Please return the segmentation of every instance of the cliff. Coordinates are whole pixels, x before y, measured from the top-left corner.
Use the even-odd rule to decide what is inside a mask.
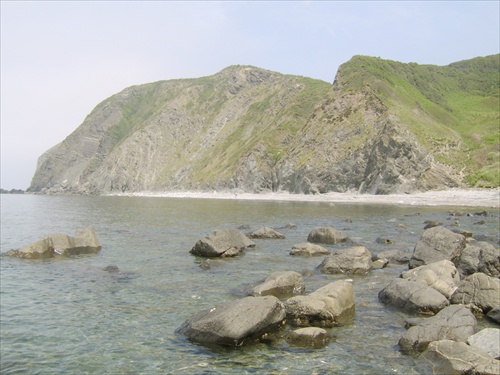
[[[71,135],[40,157],[29,191],[51,193],[107,194],[122,192],[187,190],[289,191],[295,193],[314,193],[356,191],[375,194],[421,191],[468,185],[499,186],[499,55],[457,62],[444,67],[402,63],[358,55],[341,66],[333,84],[305,77],[286,75],[250,66],[231,66],[210,77],[163,81],[130,87],[100,103]]]

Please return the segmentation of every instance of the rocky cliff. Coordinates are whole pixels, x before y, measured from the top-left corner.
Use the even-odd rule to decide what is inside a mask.
[[[304,77],[287,75],[249,66],[231,66],[210,77],[162,81],[128,88],[99,104],[73,133],[41,156],[30,187],[30,192],[101,194],[124,192],[185,190],[289,191],[295,193],[317,193],[354,191],[375,194],[421,191],[460,186],[467,183],[499,186],[498,174],[490,173],[498,164],[499,55],[440,67],[402,63],[358,55],[341,66],[333,84]]]

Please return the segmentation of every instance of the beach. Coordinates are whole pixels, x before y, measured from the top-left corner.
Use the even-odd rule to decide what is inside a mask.
[[[324,194],[309,195],[303,194],[292,194],[287,192],[267,193],[222,192],[215,191],[211,192],[182,191],[170,192],[147,192],[118,194],[129,196],[182,198],[227,199],[270,201],[326,202],[327,203],[353,203],[428,206],[453,206],[476,207],[485,207],[500,208],[500,189],[451,189],[442,191],[430,191],[412,194],[373,195],[369,194],[343,193],[336,193],[332,192]]]

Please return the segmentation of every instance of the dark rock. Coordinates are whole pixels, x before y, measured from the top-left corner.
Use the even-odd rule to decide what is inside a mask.
[[[290,255],[307,256],[312,256],[329,255],[330,251],[322,246],[310,243],[299,243],[301,244],[297,244],[293,245]]]
[[[291,332],[286,336],[287,341],[293,345],[305,347],[310,347],[317,348],[325,346],[331,339],[333,337],[327,331],[321,328],[315,327],[304,327]]]
[[[500,325],[500,307],[495,307],[486,314],[487,318],[488,318],[493,321]]]
[[[247,234],[247,237],[253,239],[285,239],[285,236],[277,231],[271,228],[267,227],[263,227],[251,233]]]
[[[467,308],[457,305],[453,305],[444,308],[436,315],[426,319],[422,319],[418,324],[411,327],[405,332],[399,341],[399,345],[403,351],[412,353],[424,351],[431,341],[448,340],[466,342],[469,337],[474,334],[477,324],[476,318]]]
[[[500,375],[500,362],[492,357],[487,353],[482,350],[475,348],[464,343],[450,340],[433,341],[429,344],[427,350],[418,358],[432,362],[433,374],[438,375],[460,375],[469,374],[496,375]]]
[[[458,286],[458,288],[451,298],[451,303],[458,304],[470,304],[479,308],[485,313],[496,307],[500,307],[500,279],[491,277],[483,273],[475,273],[462,280]]]
[[[254,287],[251,293],[254,296],[261,296],[272,295],[280,299],[296,295],[304,294],[305,290],[305,286],[303,278],[299,273],[292,271],[286,271],[284,272],[276,272],[272,274],[261,284]]]
[[[306,296],[296,296],[285,301],[287,319],[293,326],[308,326],[331,327],[345,325],[351,323],[353,319],[355,311],[354,289],[351,283],[346,281],[341,280],[326,285]]]
[[[114,273],[118,272],[120,271],[118,267],[115,265],[109,265],[103,268],[103,270],[107,272]]]
[[[424,228],[425,229],[433,228],[434,227],[443,225],[443,223],[439,221],[436,221],[428,220],[423,223],[427,225],[425,225]]]
[[[486,328],[474,334],[467,339],[467,343],[473,347],[483,350],[491,355],[494,359],[500,359],[500,329],[496,328]]]
[[[441,226],[438,226],[425,230],[416,245],[412,256],[409,262],[409,267],[413,268],[445,259],[457,264],[462,250],[465,248],[466,240],[464,236],[453,232]]]
[[[472,225],[482,225],[486,224],[486,221],[485,220],[481,220],[477,222],[472,223],[474,224]]]
[[[445,307],[449,305],[449,301],[440,293],[434,289],[428,286],[420,284],[400,278],[393,281],[385,288],[379,292],[378,296],[381,302],[391,305],[411,313],[431,314],[435,314]]]
[[[249,343],[265,339],[269,335],[284,327],[286,314],[283,303],[273,296],[247,297],[211,308],[200,312],[184,322],[176,332],[184,335],[191,340],[199,343],[208,345],[212,344],[237,347]]]
[[[357,246],[348,248],[335,250],[328,256],[327,256],[319,266],[321,272],[329,274],[357,274],[364,275],[369,273],[372,265],[371,254],[368,249],[362,246]]]
[[[225,229],[221,230],[216,230],[208,236],[202,239],[198,240],[194,247],[190,251],[191,254],[204,257],[230,257],[238,255],[246,248],[256,246],[253,242],[244,235],[235,229]]]
[[[395,243],[390,239],[381,237],[378,237],[375,242],[379,244],[388,245]]]
[[[309,234],[307,240],[308,242],[326,244],[335,245],[333,244],[343,243],[347,241],[348,237],[338,230],[332,227],[319,227],[312,230]]]

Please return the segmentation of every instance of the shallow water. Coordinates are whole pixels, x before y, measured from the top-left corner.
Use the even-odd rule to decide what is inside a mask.
[[[78,228],[93,227],[104,246],[99,254],[60,259],[30,261],[2,257],[0,271],[0,353],[2,374],[157,374],[416,374],[428,371],[418,359],[400,353],[397,343],[404,330],[405,314],[381,304],[377,297],[378,292],[403,271],[405,266],[375,270],[369,276],[359,277],[323,275],[315,270],[323,258],[303,258],[288,255],[293,245],[305,241],[310,230],[318,226],[331,225],[343,231],[356,242],[367,247],[374,254],[387,249],[401,249],[410,255],[423,230],[424,220],[440,220],[449,228],[457,225],[474,233],[490,237],[498,245],[499,211],[491,208],[491,217],[462,216],[450,219],[449,210],[471,213],[485,210],[481,208],[402,207],[383,205],[357,205],[302,202],[276,202],[170,198],[1,195],[1,252],[26,245],[54,232],[73,234]],[[208,348],[191,343],[174,333],[184,320],[200,310],[243,296],[248,285],[258,283],[273,271],[293,270],[304,273],[307,293],[334,280],[352,278],[356,297],[356,316],[352,325],[331,329],[334,339],[323,349],[292,348],[284,341],[255,345],[238,349]],[[250,225],[249,231],[265,226],[278,228],[294,223],[296,228],[278,230],[287,236],[285,240],[256,240],[257,246],[240,257],[216,261],[211,269],[204,270],[199,267],[200,260],[188,253],[197,240],[217,228]],[[394,245],[381,245],[374,242],[378,236],[393,239]],[[121,272],[109,273],[102,270],[108,265],[117,265]],[[474,224],[483,218],[487,224]]]

